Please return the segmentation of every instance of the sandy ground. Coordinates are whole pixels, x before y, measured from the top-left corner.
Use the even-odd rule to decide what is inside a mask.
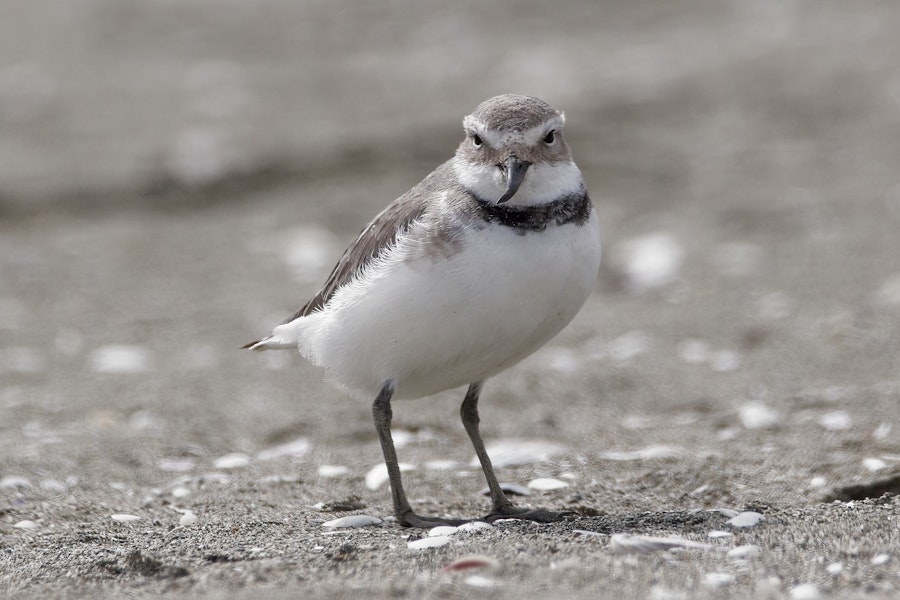
[[[900,37],[900,10],[893,2],[681,2],[468,4],[452,10],[436,2],[339,10],[331,2],[149,3],[86,0],[46,9],[21,1],[0,26],[0,596],[18,598],[168,595],[175,597],[393,597],[894,598],[900,590],[900,389]],[[555,525],[503,522],[491,529],[450,534],[439,548],[415,549],[424,533],[391,523],[388,489],[369,474],[381,461],[368,404],[352,401],[294,355],[241,353],[237,348],[289,314],[316,289],[347,242],[377,211],[450,155],[460,137],[459,122],[481,99],[505,91],[537,94],[567,112],[569,137],[601,217],[607,251],[595,294],[572,325],[538,354],[486,384],[481,421],[486,440],[532,455],[498,470],[502,480],[525,487],[522,504],[572,510],[578,515]],[[481,475],[457,416],[460,390],[394,407],[408,490],[420,512],[474,517],[487,510]],[[691,540],[709,546],[661,550],[651,539],[639,553],[620,533]],[[389,520],[360,529],[329,529],[322,523],[353,513]],[[472,554],[490,558],[486,567],[446,571],[452,561]],[[765,518],[749,528],[728,524],[734,514],[751,511]],[[566,487],[535,490],[546,477]]]

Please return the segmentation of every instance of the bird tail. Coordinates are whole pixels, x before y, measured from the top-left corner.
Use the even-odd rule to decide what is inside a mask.
[[[297,320],[276,327],[271,335],[249,343],[240,348],[258,351],[269,350],[297,350],[300,342],[300,333]]]

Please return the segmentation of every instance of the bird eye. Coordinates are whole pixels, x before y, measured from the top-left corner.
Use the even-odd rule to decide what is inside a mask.
[[[555,139],[555,134],[556,134],[555,130],[551,130],[551,131],[547,133],[543,140],[545,143],[549,145],[554,143]]]
[[[481,137],[477,134],[473,134],[472,137],[472,142],[473,144],[476,148],[481,147],[483,142]]]

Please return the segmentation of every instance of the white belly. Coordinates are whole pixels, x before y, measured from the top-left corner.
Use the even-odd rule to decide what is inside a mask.
[[[373,397],[389,377],[395,379],[398,397],[420,397],[487,378],[522,360],[554,336],[574,317],[593,289],[600,260],[600,235],[594,211],[586,225],[549,226],[545,231],[518,235],[515,230],[497,225],[471,231],[460,242],[461,251],[449,257],[426,257],[404,262],[397,251],[381,260],[379,266],[367,269],[359,280],[340,289],[323,310],[284,327],[296,327],[302,353],[314,363],[326,369],[329,378]]]

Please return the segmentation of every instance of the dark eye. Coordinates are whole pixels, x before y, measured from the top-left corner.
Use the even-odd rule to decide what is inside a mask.
[[[551,130],[551,131],[547,133],[543,140],[545,144],[553,144],[555,140],[555,134],[556,134],[555,130]]]
[[[473,144],[476,148],[481,147],[482,143],[482,138],[477,134],[473,134],[472,138],[472,142]]]

